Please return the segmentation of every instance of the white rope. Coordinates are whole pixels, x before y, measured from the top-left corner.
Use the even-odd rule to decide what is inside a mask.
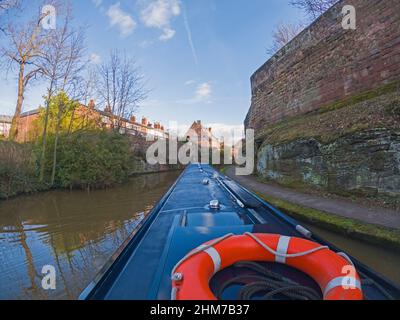
[[[253,234],[248,232],[244,233],[244,234],[250,237],[255,241],[261,246],[275,256],[278,256],[284,258],[294,258],[307,255],[324,249],[328,249],[329,251],[329,246],[321,246],[304,252],[292,254],[288,254],[280,253],[274,250],[265,244],[258,238]]]
[[[177,268],[185,261],[191,257],[210,248],[224,240],[234,235],[235,234],[231,233],[220,238],[216,239],[209,244],[207,245],[202,245],[197,248],[191,252],[183,258],[176,264],[171,273],[171,278],[173,277]]]
[[[342,252],[338,252],[337,254],[342,257],[346,259],[354,268],[355,266],[354,264],[348,255],[346,253]]]

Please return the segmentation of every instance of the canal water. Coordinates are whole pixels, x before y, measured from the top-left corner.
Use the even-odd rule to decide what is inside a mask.
[[[97,274],[105,263],[130,234],[134,231],[143,212],[148,212],[164,194],[178,177],[179,172],[152,174],[132,178],[129,183],[112,189],[88,192],[84,191],[55,191],[20,197],[7,201],[0,201],[0,299],[75,299]],[[400,284],[400,254],[379,247],[373,246],[312,226],[307,226],[328,241],[336,245],[387,277]],[[56,274],[56,289],[47,291],[42,289],[42,268],[47,265],[55,266]]]
[[[400,286],[400,252],[394,251],[387,248],[369,244],[359,240],[349,238],[340,234],[312,225],[301,223],[306,227],[313,232],[355,258],[383,276]]]
[[[163,173],[145,175],[133,178],[127,184],[107,190],[88,191],[54,191],[15,198],[8,201],[0,201],[0,299],[75,299],[97,274],[101,268],[135,228],[143,212],[148,212],[178,178],[179,172]],[[47,291],[42,289],[42,268],[47,265],[55,266],[56,274],[56,289]]]

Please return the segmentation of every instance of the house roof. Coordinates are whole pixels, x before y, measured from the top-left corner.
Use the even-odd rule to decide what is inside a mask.
[[[11,123],[12,121],[13,116],[12,118],[12,116],[4,115],[0,115],[0,122]]]
[[[41,111],[40,110],[38,107],[37,109],[35,109],[28,111],[25,112],[20,115],[22,117],[24,117],[37,114]]]

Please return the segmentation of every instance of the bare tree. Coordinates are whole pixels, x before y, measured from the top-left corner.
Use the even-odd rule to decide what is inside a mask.
[[[74,101],[74,98],[79,99],[80,97],[74,97],[79,92],[78,87],[81,80],[81,72],[84,67],[83,57],[84,53],[84,35],[82,29],[74,29],[71,25],[72,16],[71,15],[71,8],[69,5],[64,9],[66,10],[62,26],[56,29],[52,34],[40,60],[42,73],[44,77],[48,82],[45,105],[46,103],[46,108],[42,138],[42,146],[40,162],[40,175],[39,180],[43,182],[45,165],[45,156],[47,144],[47,134],[49,115],[49,105],[52,98],[57,92],[63,92],[69,94]],[[53,164],[51,180],[51,184],[54,183],[57,155],[57,148],[60,124],[64,110],[69,106],[57,105],[58,109],[58,113],[56,121],[55,141],[53,157]]]
[[[79,81],[76,82],[76,86],[74,89],[74,100],[80,101],[83,105],[88,106],[89,102],[93,98],[95,94],[96,86],[97,74],[95,68],[88,67],[85,76],[79,77]],[[67,133],[71,133],[72,131],[73,124],[75,117],[76,108],[73,108],[70,120]],[[84,127],[85,122],[83,119],[82,124]]]
[[[127,56],[125,53],[121,55],[118,51],[112,51],[108,62],[103,63],[98,69],[97,93],[100,98],[100,102],[106,105],[109,110],[116,118],[116,124],[112,124],[114,128],[119,129],[122,117],[130,117],[137,109],[139,103],[147,97],[148,91],[145,86],[144,76],[142,74],[135,60]]]
[[[6,21],[6,17],[12,10],[20,7],[21,1],[19,0],[0,0],[0,32],[5,33],[6,33],[6,29],[4,21]]]
[[[338,0],[291,0],[291,5],[292,5],[303,10],[313,19],[317,18],[319,16],[325,12],[331,7],[338,2],[340,1]]]
[[[19,0],[0,0],[0,14],[7,10],[9,10],[18,6],[19,6],[20,2]]]
[[[273,42],[271,46],[266,50],[269,55],[273,55],[288,43],[295,37],[299,34],[304,27],[302,24],[280,23],[275,29],[273,32],[272,36],[273,38]]]
[[[15,111],[10,132],[10,139],[15,139],[18,133],[18,124],[21,114],[25,91],[30,81],[38,76],[41,70],[38,61],[48,40],[46,33],[42,29],[41,25],[46,16],[40,12],[30,21],[21,26],[17,26],[13,23],[8,25],[5,32],[7,39],[4,45],[1,49],[1,55],[6,62],[7,71],[18,71],[18,91]]]

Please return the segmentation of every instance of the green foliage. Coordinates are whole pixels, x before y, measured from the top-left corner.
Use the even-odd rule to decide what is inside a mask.
[[[8,198],[21,193],[30,193],[44,188],[37,183],[35,165],[35,161],[36,161],[32,146],[28,144],[24,144],[24,145],[9,141],[0,141],[0,199]]]
[[[84,107],[83,107],[77,102],[69,98],[64,92],[60,92],[59,94],[51,98],[49,105],[49,114],[47,130],[48,134],[53,134],[56,132],[57,124],[59,125],[59,133],[73,132],[84,129],[95,129],[98,127],[95,116],[91,115],[91,111]],[[36,137],[40,137],[43,131],[46,113],[46,108],[40,106],[39,111],[39,118],[35,121],[33,131],[30,136]]]
[[[57,163],[55,181],[55,186],[63,188],[98,188],[110,186],[125,181],[131,172],[133,160],[128,138],[124,136],[111,132],[101,131],[78,131],[69,135],[65,134],[60,134],[57,152]],[[49,135],[48,140],[48,148],[46,154],[46,175],[49,176],[51,172],[52,161],[54,146],[54,135]]]

